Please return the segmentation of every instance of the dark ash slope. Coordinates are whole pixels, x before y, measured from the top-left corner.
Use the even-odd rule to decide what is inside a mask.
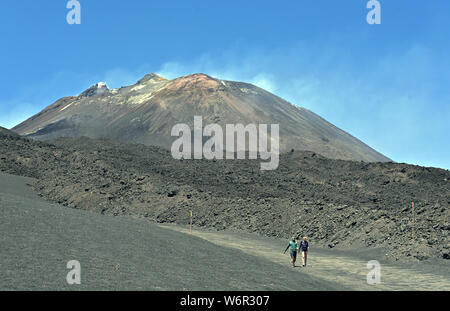
[[[130,217],[108,217],[79,210],[63,208],[55,204],[50,204],[36,196],[26,185],[33,182],[29,179],[0,173],[0,189],[1,223],[0,247],[2,251],[0,259],[0,290],[179,290],[346,290],[343,286],[317,279],[309,275],[298,273],[293,274],[288,264],[284,267],[255,256],[251,256],[240,251],[217,246],[194,236],[163,229],[142,219],[137,219]],[[77,259],[81,265],[81,285],[67,285],[66,276],[69,271],[66,267],[67,261]]]

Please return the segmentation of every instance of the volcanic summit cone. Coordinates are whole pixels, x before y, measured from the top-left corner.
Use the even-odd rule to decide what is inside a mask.
[[[360,160],[371,162],[390,160],[351,135],[333,125],[307,109],[298,107],[252,84],[216,79],[204,74],[195,74],[169,80],[153,73],[147,75],[133,85],[112,90],[104,83],[97,83],[79,95],[61,98],[41,112],[13,128],[16,133],[39,140],[48,140],[60,137],[72,137],[85,136],[93,138],[109,138],[125,142],[133,142],[169,148],[176,137],[171,137],[171,129],[175,124],[186,123],[193,128],[194,116],[202,116],[204,125],[215,123],[222,125],[224,129],[226,124],[280,124],[280,151],[288,151],[292,149],[313,151],[331,159]]]

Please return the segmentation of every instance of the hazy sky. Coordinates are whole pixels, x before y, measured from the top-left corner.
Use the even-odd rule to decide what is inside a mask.
[[[81,0],[81,25],[70,25],[66,23],[67,0],[3,0],[0,9],[0,125],[9,128],[38,112],[61,97],[78,94],[93,84],[103,80],[112,88],[134,83],[146,73],[157,72],[169,78],[201,71],[219,78],[252,82],[298,105],[309,109],[396,161],[450,169],[450,0],[423,1],[381,0],[381,25],[367,25],[367,0],[213,1],[188,0],[178,1],[133,0],[129,1],[97,0]]]

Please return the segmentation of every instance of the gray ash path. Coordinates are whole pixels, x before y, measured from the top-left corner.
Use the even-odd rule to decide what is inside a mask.
[[[81,210],[72,209],[49,203],[36,196],[27,185],[33,183],[33,179],[9,175],[0,173],[0,290],[334,290],[347,288],[334,282],[326,281],[309,276],[293,273],[292,267],[276,264],[271,260],[243,252],[233,248],[218,246],[199,237],[162,228],[143,219],[138,219],[126,216],[116,217],[106,216]],[[66,283],[67,261],[75,259],[81,263],[81,285],[70,286]]]
[[[313,247],[309,253],[308,264],[306,268],[298,267],[296,272],[303,277],[312,276],[323,280],[336,282],[343,286],[356,290],[390,290],[409,290],[446,291],[450,290],[450,265],[424,263],[417,265],[404,263],[400,265],[386,262],[382,260],[383,255],[382,250],[363,251],[359,254],[355,251],[340,251],[317,249]],[[265,259],[281,265],[289,265],[289,256],[281,252],[287,241],[285,240],[263,237],[258,235],[239,232],[218,232],[203,230],[197,228],[193,231],[193,235],[220,246],[242,251],[250,255]],[[378,260],[381,265],[381,283],[376,285],[367,285],[367,264],[368,260]],[[168,224],[159,226],[179,232],[188,233],[188,228]]]

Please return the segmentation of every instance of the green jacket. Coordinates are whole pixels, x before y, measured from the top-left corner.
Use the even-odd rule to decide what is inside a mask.
[[[293,252],[297,251],[298,247],[298,244],[295,242],[291,240],[290,242],[289,240],[289,242],[284,252],[286,252],[290,247],[291,251],[292,252]]]

